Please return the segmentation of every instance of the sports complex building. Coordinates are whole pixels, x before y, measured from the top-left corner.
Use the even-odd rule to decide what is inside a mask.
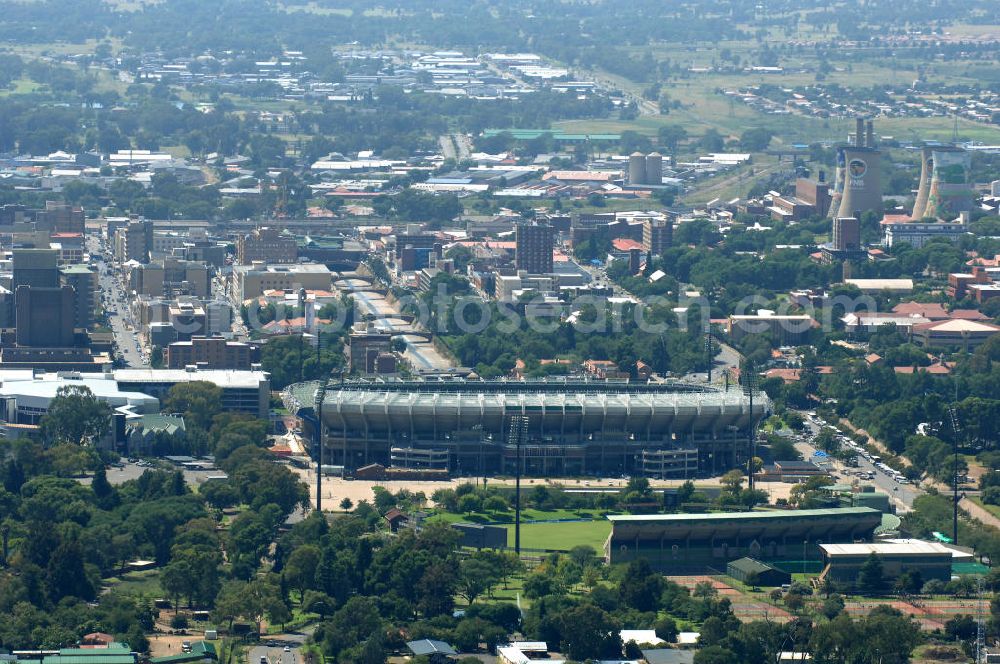
[[[343,465],[348,472],[371,463],[399,467],[444,469],[464,475],[514,473],[519,441],[523,473],[534,475],[638,474],[679,478],[718,473],[746,461],[751,424],[750,399],[736,388],[725,390],[702,386],[552,379],[538,381],[402,380],[331,383],[324,391],[319,422],[314,411],[321,388],[317,382],[293,385],[284,393],[287,407],[321,430],[314,440],[324,440],[324,464]],[[771,409],[765,394],[754,397],[752,420],[757,424]]]
[[[729,513],[637,515],[611,515],[612,531],[605,543],[605,557],[610,564],[625,563],[638,558],[646,558],[654,569],[675,572],[703,573],[707,570],[726,570],[728,561],[746,557],[792,567],[792,571],[802,571],[810,561],[813,568],[819,564],[822,544],[847,544],[871,540],[883,521],[883,513],[868,506],[806,510],[782,510]]]

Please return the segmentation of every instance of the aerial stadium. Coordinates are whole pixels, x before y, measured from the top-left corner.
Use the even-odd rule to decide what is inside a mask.
[[[752,418],[749,397],[739,390],[671,383],[646,384],[551,378],[539,381],[427,380],[387,380],[336,382],[324,387],[315,382],[293,385],[285,391],[285,402],[313,431],[315,441],[323,440],[323,464],[343,466],[347,472],[375,462],[388,467],[431,468],[463,475],[512,474],[516,469],[519,449],[523,473],[538,476],[620,474],[643,474],[651,477],[680,478],[716,474],[746,462],[751,428],[768,414],[771,405],[764,394],[754,394]],[[316,417],[316,404],[322,399],[321,417]]]

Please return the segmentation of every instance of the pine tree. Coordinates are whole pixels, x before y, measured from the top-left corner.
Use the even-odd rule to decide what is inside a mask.
[[[877,594],[884,588],[885,581],[881,562],[875,553],[872,553],[861,567],[859,572],[858,581],[858,586],[863,592],[871,594]]]

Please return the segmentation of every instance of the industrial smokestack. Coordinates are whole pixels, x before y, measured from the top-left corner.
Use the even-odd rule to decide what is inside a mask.
[[[871,148],[875,148],[874,132],[873,127],[873,120],[868,120],[866,130],[866,147]]]
[[[864,147],[864,119],[859,116],[856,120],[855,143],[855,147]]]

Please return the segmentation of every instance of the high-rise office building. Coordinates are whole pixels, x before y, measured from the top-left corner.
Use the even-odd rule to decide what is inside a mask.
[[[97,275],[93,270],[84,265],[73,265],[62,268],[61,272],[63,283],[74,289],[74,328],[88,330],[94,322],[94,312],[97,296]]]
[[[273,264],[294,263],[297,259],[297,243],[295,238],[281,233],[277,228],[262,227],[238,238],[237,243],[237,263],[241,265],[249,265],[257,261]]]
[[[515,236],[516,243],[515,260],[515,267],[519,270],[523,270],[530,274],[551,274],[553,270],[553,257],[554,229],[550,226],[543,224],[525,224],[516,225]]]
[[[40,230],[45,230],[52,233],[85,233],[85,214],[82,208],[60,203],[56,201],[47,201],[45,209],[37,211],[35,215],[36,227]]]
[[[20,347],[67,348],[74,345],[74,308],[75,292],[71,286],[41,287],[22,285],[15,290],[16,315],[16,343]]]
[[[24,286],[54,288],[60,286],[60,274],[58,264],[59,253],[56,249],[42,248],[18,248],[13,251],[12,264],[12,290],[16,291],[19,286]]]
[[[833,220],[832,231],[832,247],[835,251],[844,252],[859,251],[861,247],[860,222],[857,218],[851,217],[839,217]]]
[[[230,341],[220,337],[202,337],[196,336],[187,341],[179,341],[169,344],[166,348],[165,368],[174,369],[181,369],[193,365],[209,369],[249,369],[251,365],[252,355],[250,346],[245,343]]]

